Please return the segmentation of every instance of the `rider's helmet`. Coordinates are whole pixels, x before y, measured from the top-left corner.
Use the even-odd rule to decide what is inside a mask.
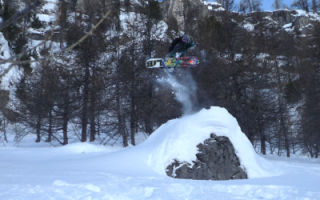
[[[182,37],[182,41],[186,43],[192,42],[191,41],[191,37],[187,35],[183,35]]]

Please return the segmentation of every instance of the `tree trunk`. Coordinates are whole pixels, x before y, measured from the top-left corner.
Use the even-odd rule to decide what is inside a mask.
[[[134,110],[131,114],[130,128],[131,130],[130,129],[131,133],[130,132],[131,140],[131,144],[135,146],[136,145],[135,140],[135,122],[136,124],[135,119],[135,115]]]
[[[290,146],[288,136],[288,131],[286,127],[285,126],[284,122],[284,118],[281,113],[280,121],[281,125],[280,124],[281,128],[281,132],[283,133],[284,137],[285,146],[287,155],[287,157],[290,157]]]
[[[53,119],[52,114],[52,110],[50,110],[49,113],[49,122],[48,133],[48,137],[46,141],[47,142],[51,142],[52,140],[52,117]]]
[[[152,72],[148,72],[150,73],[149,75],[148,86],[149,86],[148,90],[147,103],[146,107],[145,124],[145,130],[148,135],[152,134],[153,130],[152,124],[152,120],[153,104],[153,83],[151,79],[152,75]]]
[[[81,117],[82,125],[81,138],[81,142],[86,142],[87,140],[87,121],[88,121],[87,117],[88,107],[89,89],[89,67],[88,65],[90,64],[86,64],[85,74],[84,81],[83,101],[82,112],[82,119]]]
[[[63,132],[63,145],[67,145],[68,144],[68,140],[67,131],[68,125],[69,115],[68,117],[69,111],[68,100],[65,100],[64,104],[63,119],[63,128],[62,126]]]
[[[93,87],[92,92],[90,104],[90,112],[89,110],[90,116],[90,142],[93,142],[95,139],[96,131],[95,114],[95,104],[96,102],[94,89]]]
[[[309,148],[308,143],[305,145],[309,153],[311,158],[315,157],[313,155],[312,148]]]
[[[116,88],[117,86],[117,90],[116,101],[117,107],[118,123],[118,128],[119,132],[122,136],[123,142],[123,147],[127,147],[128,145],[128,137],[125,129],[125,124],[123,118],[121,108],[120,101],[119,86],[117,82]]]
[[[40,130],[41,128],[41,116],[39,115],[37,117],[36,130],[36,134],[37,138],[36,141],[38,144],[41,140]]]
[[[118,97],[117,101],[118,109],[117,108],[118,112],[118,119],[119,127],[119,131],[122,136],[123,142],[123,147],[127,147],[128,145],[128,138],[127,134],[125,130],[125,122],[124,124],[122,115],[121,111],[121,108],[119,102],[120,104],[119,99]]]
[[[287,157],[290,157],[290,142],[288,138],[288,131],[287,127],[285,123],[285,115],[284,117],[285,111],[285,106],[286,106],[282,98],[282,94],[284,94],[283,89],[282,91],[283,84],[281,80],[281,76],[280,71],[278,65],[277,59],[275,56],[275,60],[276,66],[275,64],[276,69],[276,73],[278,85],[278,102],[280,119],[280,123],[279,140],[281,137],[280,135],[283,134],[284,138],[285,147],[286,151]],[[279,152],[281,146],[279,144]]]
[[[8,142],[6,132],[6,119],[3,119],[3,128],[4,138],[5,142],[9,143]]]
[[[134,81],[135,83],[134,79],[131,84],[131,111],[130,128],[131,144],[135,146],[136,145],[135,142],[135,126],[136,122],[135,109],[135,88]]]
[[[263,130],[259,130],[261,131],[261,153],[264,155],[266,155],[266,137]]]

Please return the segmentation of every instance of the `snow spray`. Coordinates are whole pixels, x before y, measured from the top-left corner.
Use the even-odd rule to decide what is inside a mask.
[[[186,115],[191,114],[194,110],[194,105],[197,105],[197,99],[196,94],[197,86],[190,72],[191,71],[185,71],[182,75],[180,79],[180,81],[167,70],[165,70],[165,77],[163,77],[157,80],[161,83],[165,83],[169,84],[172,88],[174,92],[175,96],[175,99],[182,104],[182,115]]]

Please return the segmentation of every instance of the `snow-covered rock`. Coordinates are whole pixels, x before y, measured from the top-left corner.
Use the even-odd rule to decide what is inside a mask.
[[[212,107],[208,110],[204,109],[197,113],[173,120],[170,121],[158,128],[145,142],[135,148],[143,148],[148,152],[147,165],[153,168],[158,173],[166,175],[165,168],[177,159],[190,163],[197,160],[196,154],[198,153],[197,145],[209,138],[211,133],[214,133],[218,136],[225,136],[229,138],[235,149],[235,152],[239,158],[242,168],[245,168],[249,178],[267,177],[276,174],[273,169],[275,168],[267,161],[257,155],[248,139],[239,126],[237,121],[226,109],[218,107]]]
[[[219,180],[242,179],[247,179],[247,175],[244,169],[240,167],[239,159],[236,154],[233,146],[228,137],[222,136],[216,136],[213,132],[208,140],[207,139],[202,143],[197,146],[200,152],[196,154],[197,160],[192,163],[180,162],[176,160],[168,166],[166,171],[167,175],[175,178],[179,178],[199,180]]]

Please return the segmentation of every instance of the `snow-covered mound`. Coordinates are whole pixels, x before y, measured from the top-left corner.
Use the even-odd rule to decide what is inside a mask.
[[[197,146],[200,143],[209,138],[211,133],[214,133],[218,136],[227,136],[233,144],[242,165],[246,170],[249,178],[254,178],[272,176],[278,174],[276,169],[266,160],[256,154],[250,142],[240,128],[237,121],[226,109],[218,107],[212,107],[208,110],[204,109],[195,114],[186,116],[175,120],[171,120],[159,128],[143,143],[137,146],[138,149],[143,149],[148,152],[147,159],[147,165],[154,169],[158,173],[166,175],[165,170],[172,160],[178,158],[182,161],[186,161],[192,164],[192,160],[196,160]]]

